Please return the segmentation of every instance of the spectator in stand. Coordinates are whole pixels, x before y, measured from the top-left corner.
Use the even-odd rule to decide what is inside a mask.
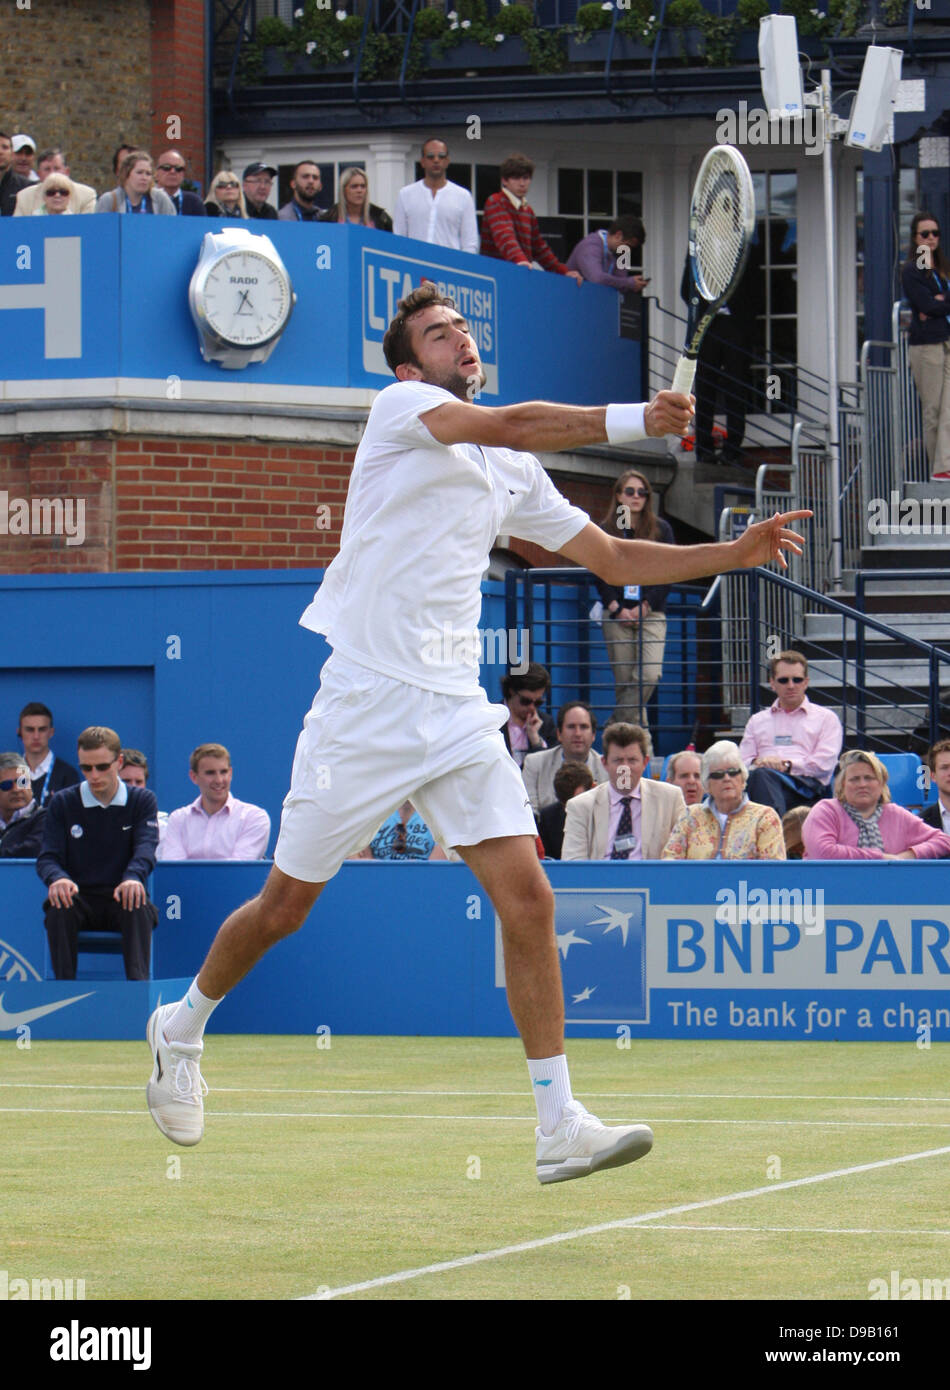
[[[33,211],[33,216],[56,214],[71,214],[74,189],[72,182],[62,174],[54,173],[37,186],[40,201]]]
[[[530,663],[524,672],[506,675],[502,681],[502,697],[509,710],[509,717],[501,730],[506,746],[521,768],[528,753],[539,752],[553,746],[556,741],[556,726],[550,716],[540,712],[550,686],[550,676],[546,668],[538,663]]]
[[[447,179],[449,156],[448,146],[440,137],[432,137],[422,144],[421,157],[424,174],[422,179],[400,189],[394,215],[394,234],[471,253],[479,252],[479,236],[475,206],[470,192]]]
[[[148,762],[144,753],[137,749],[121,748],[122,764],[119,774],[121,779],[128,786],[136,786],[144,789],[147,785],[149,770]],[[158,821],[159,843],[163,840],[168,820],[168,813],[159,810],[157,814]]]
[[[687,807],[698,804],[703,800],[702,759],[698,753],[691,749],[675,754],[670,758],[667,768],[666,781],[680,787]]]
[[[13,216],[15,209],[16,197],[20,191],[29,186],[28,181],[17,174],[13,166],[13,153],[11,136],[0,130],[0,216]]]
[[[78,737],[79,762],[85,781],[52,796],[48,807],[42,849],[35,866],[49,893],[43,910],[55,978],[75,979],[79,929],[120,931],[126,976],[130,981],[149,978],[151,934],[158,920],[157,908],[147,898],[146,881],[154,866],[157,841],[156,802],[151,791],[126,786],[120,779],[121,743],[112,729],[91,726]]]
[[[820,802],[812,808],[804,824],[802,834],[806,858],[866,860],[927,859],[950,857],[950,835],[927,824],[908,810],[891,802],[887,770],[874,753],[852,749],[842,755],[834,785],[834,797]]]
[[[804,845],[802,837],[802,828],[812,807],[799,805],[791,808],[782,818],[782,827],[786,853],[786,858],[792,860],[800,860],[804,858]]]
[[[35,859],[41,850],[46,809],[39,808],[33,798],[29,770],[22,755],[15,753],[1,753],[0,758],[0,858],[14,858]]]
[[[194,802],[171,813],[158,857],[162,860],[210,859],[257,860],[265,855],[270,835],[270,819],[264,808],[237,800],[230,792],[233,770],[229,751],[221,744],[207,743],[198,746],[191,755],[189,777],[201,792]]]
[[[154,172],[151,156],[144,150],[134,150],[124,156],[120,165],[118,174],[119,186],[98,198],[95,211],[100,213],[158,214],[176,216],[175,206],[163,190],[154,186]]]
[[[909,331],[909,360],[923,411],[926,447],[932,475],[935,479],[950,479],[950,316],[950,262],[941,250],[939,220],[928,212],[917,212],[912,219],[909,256],[902,266],[901,279],[903,292],[913,311]]]
[[[708,796],[701,804],[686,808],[679,818],[662,853],[663,859],[786,859],[786,852],[781,823],[773,808],[751,802],[746,794],[748,774],[735,743],[723,740],[713,744],[702,757],[702,785]]]
[[[843,729],[835,711],[812,704],[807,698],[808,662],[800,652],[790,650],[781,653],[770,662],[770,685],[777,697],[772,705],[749,718],[740,746],[741,757],[751,767],[747,791],[753,800],[774,807],[781,817],[792,806],[802,804],[812,805],[830,795],[830,785],[843,741]]]
[[[368,846],[350,858],[364,860],[408,861],[447,860],[445,852],[437,844],[430,830],[410,800],[406,800],[382,825]]]
[[[246,219],[248,215],[240,182],[234,172],[221,170],[212,180],[204,206],[208,217]]]
[[[11,142],[13,154],[13,165],[15,172],[29,183],[39,182],[39,176],[34,166],[36,154],[36,145],[31,136],[21,133],[12,135]]]
[[[199,194],[188,190],[184,190],[182,186],[187,167],[185,158],[176,150],[170,148],[160,156],[155,171],[155,184],[164,191],[174,206],[177,215],[206,216],[205,207]]]
[[[604,639],[615,680],[615,707],[612,720],[647,725],[646,707],[661,677],[666,637],[665,609],[670,585],[641,586],[636,583],[617,588],[596,577],[594,581],[603,607],[602,623]],[[610,536],[675,544],[675,539],[668,523],[654,512],[652,489],[647,477],[629,468],[620,475],[615,483],[609,507],[600,525]]]
[[[567,803],[575,796],[591,789],[595,784],[595,779],[588,766],[583,763],[565,761],[555,774],[554,779],[555,802],[544,806],[538,817],[539,832],[546,858],[561,859]]]
[[[604,285],[622,292],[641,292],[650,281],[617,264],[622,259],[633,260],[645,241],[646,233],[642,219],[632,215],[623,215],[612,223],[607,230],[594,231],[580,241],[574,248],[567,261],[568,269],[579,273],[585,281]]]
[[[290,180],[291,198],[280,207],[278,214],[280,220],[304,222],[318,222],[325,216],[325,206],[318,203],[318,196],[322,190],[322,180],[318,165],[313,160],[303,160],[296,165]]]
[[[621,860],[659,859],[685,804],[680,789],[643,776],[652,755],[652,746],[648,732],[643,728],[623,722],[607,725],[603,737],[604,750],[603,761],[610,781],[572,798],[567,804],[562,854],[564,860],[596,859]]]
[[[278,219],[278,210],[268,201],[277,169],[258,161],[247,165],[243,174],[243,192],[247,217],[252,219],[273,220]]]
[[[122,143],[115,150],[113,157],[113,174],[118,182],[119,170],[124,158],[139,147]]]
[[[17,735],[23,743],[25,759],[30,770],[33,798],[41,808],[53,793],[80,782],[80,777],[76,768],[54,755],[50,743],[55,731],[52,714],[48,707],[39,702],[32,702],[23,707],[19,715]]]
[[[53,148],[42,151],[37,163],[40,184],[33,184],[22,190],[17,196],[13,216],[32,215],[44,200],[40,185],[53,173],[63,175],[70,180],[72,190],[70,195],[68,211],[74,214],[94,212],[97,199],[96,190],[90,186],[71,180],[69,167],[61,149]]]
[[[588,767],[595,785],[608,780],[601,757],[592,750],[597,727],[597,719],[589,705],[579,701],[570,701],[559,709],[557,717],[557,746],[543,751],[527,754],[522,767],[522,774],[532,807],[537,817],[542,809],[556,802],[555,775],[568,762]]]
[[[368,226],[391,233],[393,229],[393,220],[386,211],[370,202],[367,176],[361,168],[348,167],[340,175],[340,201],[332,206],[323,216],[322,221]]]
[[[582,274],[561,263],[542,236],[536,215],[527,202],[526,195],[534,173],[534,163],[524,154],[512,154],[500,167],[501,190],[487,198],[483,212],[481,250],[483,255],[508,261],[521,267],[547,270],[572,278],[579,286],[582,282]]]
[[[935,804],[926,808],[921,817],[925,824],[950,834],[950,739],[945,739],[933,744],[927,755],[927,764],[938,791],[938,799]]]

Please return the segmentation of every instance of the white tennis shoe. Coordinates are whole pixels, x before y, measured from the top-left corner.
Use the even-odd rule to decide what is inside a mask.
[[[148,1108],[157,1126],[167,1138],[182,1146],[193,1146],[201,1140],[204,1130],[203,1097],[209,1091],[199,1071],[199,1062],[203,1049],[203,1043],[191,1044],[165,1041],[163,1025],[178,1008],[177,1001],[157,1007],[148,1021],[147,1038],[154,1060],[154,1070],[146,1089]]]
[[[605,1126],[578,1102],[573,1100],[565,1105],[557,1128],[551,1136],[544,1136],[540,1128],[536,1129],[537,1143],[536,1175],[542,1184],[565,1181],[586,1176],[602,1169],[617,1167],[633,1162],[648,1153],[653,1143],[653,1133],[647,1125]]]

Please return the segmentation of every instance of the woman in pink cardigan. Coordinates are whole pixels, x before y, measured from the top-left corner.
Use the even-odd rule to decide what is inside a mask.
[[[950,836],[929,826],[906,809],[891,803],[886,770],[874,753],[854,750],[842,754],[834,784],[834,798],[821,801],[812,808],[803,824],[802,835],[807,859],[896,860],[950,857]]]

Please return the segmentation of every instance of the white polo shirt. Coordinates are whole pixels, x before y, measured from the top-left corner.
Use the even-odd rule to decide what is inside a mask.
[[[399,680],[444,694],[467,696],[478,692],[480,584],[495,538],[504,532],[556,552],[588,524],[589,516],[562,497],[533,455],[502,448],[460,444],[446,447],[435,440],[418,416],[457,398],[445,389],[422,382],[398,382],[384,389],[374,403],[354,463],[345,510],[341,547],[300,624],[324,635],[331,646],[354,661]]]
[[[394,215],[394,233],[438,245],[449,247],[470,253],[477,253],[481,246],[474,203],[471,193],[459,185],[449,181],[433,195],[423,179],[401,189],[398,195]]]

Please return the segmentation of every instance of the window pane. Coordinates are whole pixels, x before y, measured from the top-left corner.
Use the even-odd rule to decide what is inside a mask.
[[[609,170],[589,170],[588,175],[588,213],[590,217],[612,218],[614,214],[613,185],[613,173]]]
[[[642,174],[625,171],[617,171],[617,215],[642,215]]]
[[[558,169],[558,210],[561,215],[583,216],[584,206],[583,170],[567,169]]]
[[[471,192],[473,172],[472,164],[453,163],[449,164],[447,175],[448,180],[458,184]]]
[[[480,210],[484,208],[487,198],[499,190],[500,183],[497,165],[477,165],[475,173],[476,184],[475,191],[475,200],[476,208]]]

